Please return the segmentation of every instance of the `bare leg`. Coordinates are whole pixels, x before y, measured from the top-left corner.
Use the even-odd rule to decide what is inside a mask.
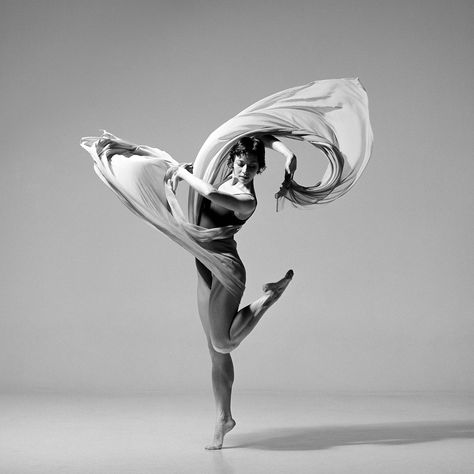
[[[281,296],[292,279],[294,274],[293,270],[289,270],[283,278],[277,282],[273,283],[268,283],[263,286],[264,295],[237,313],[234,318],[230,330],[230,336],[233,341],[238,344],[247,336],[259,321],[264,314]]]
[[[230,354],[223,354],[216,352],[210,343],[210,351],[212,363],[212,382],[216,408],[216,424],[213,438],[210,444],[206,446],[206,449],[211,450],[221,449],[225,435],[236,425],[235,421],[232,417],[231,410],[231,394],[234,377],[234,372],[233,363]]]
[[[216,352],[210,340],[209,327],[209,310],[210,288],[212,281],[212,275],[205,267],[198,263],[198,307],[201,320],[208,342],[212,365],[212,384],[216,409],[216,421],[213,438],[210,444],[205,447],[210,450],[222,449],[224,436],[236,425],[231,413],[231,398],[232,386],[234,379],[234,372],[233,363],[230,354],[223,354]]]
[[[289,270],[283,278],[277,282],[264,285],[264,295],[249,305],[238,311],[238,303],[218,281],[214,280],[212,284],[209,311],[209,331],[213,345],[217,352],[224,353],[228,353],[235,349],[254,328],[268,309],[277,301],[293,278],[293,271]]]
[[[292,279],[294,273],[290,270],[279,282],[263,285],[264,295],[248,306],[237,312],[240,299],[233,296],[214,278],[209,270],[197,261],[198,275],[198,305],[201,321],[207,337],[212,364],[212,381],[216,407],[216,423],[212,442],[205,448],[211,450],[222,449],[224,436],[236,425],[231,413],[231,395],[234,376],[233,364],[229,352],[239,345],[242,340],[249,334],[269,307],[278,300]]]

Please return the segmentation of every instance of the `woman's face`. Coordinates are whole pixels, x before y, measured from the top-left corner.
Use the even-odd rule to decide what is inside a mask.
[[[233,165],[233,178],[242,184],[246,185],[252,182],[259,169],[258,159],[255,155],[249,154],[251,155],[239,155],[235,157]]]

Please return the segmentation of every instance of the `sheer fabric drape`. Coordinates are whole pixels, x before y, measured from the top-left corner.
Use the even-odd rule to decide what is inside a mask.
[[[357,78],[319,81],[285,90],[258,101],[229,120],[212,133],[204,143],[194,162],[194,174],[212,184],[220,183],[228,170],[226,163],[228,152],[238,139],[246,135],[270,134],[305,141],[324,152],[328,159],[328,167],[323,176],[314,177],[316,185],[307,187],[299,185],[295,180],[287,176],[276,196],[278,200],[287,199],[297,206],[307,206],[330,202],[346,193],[356,183],[370,156],[373,138],[369,119],[367,95]],[[81,146],[93,157],[96,174],[122,201],[131,211],[176,242],[202,262],[231,293],[237,296],[242,294],[244,283],[235,273],[232,256],[219,251],[219,246],[212,246],[213,241],[232,239],[240,226],[207,229],[197,225],[202,197],[192,189],[189,190],[188,209],[188,219],[184,214],[169,184],[169,176],[178,163],[167,153],[157,148],[145,147],[137,154],[136,145],[105,132],[99,137],[86,137],[81,140]],[[311,156],[299,156],[298,159],[311,159]]]

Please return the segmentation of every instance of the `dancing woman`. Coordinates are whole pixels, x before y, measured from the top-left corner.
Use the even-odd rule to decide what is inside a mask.
[[[265,312],[281,295],[289,283],[293,275],[291,270],[278,282],[265,285],[263,296],[247,306],[239,310],[242,293],[233,296],[201,261],[196,260],[198,275],[198,308],[201,321],[207,338],[212,364],[212,382],[216,405],[217,417],[213,441],[206,449],[221,449],[224,435],[236,425],[231,414],[231,393],[234,376],[233,363],[230,354],[254,328]],[[184,180],[205,199],[201,209],[199,223],[202,227],[209,228],[223,227],[227,225],[243,225],[253,213],[257,204],[253,182],[256,175],[265,169],[265,145],[285,155],[287,172],[292,175],[296,168],[296,157],[283,143],[270,136],[265,136],[260,139],[253,137],[243,137],[234,145],[229,154],[228,164],[232,171],[231,177],[217,188],[192,175],[186,166],[180,166],[175,173],[172,184],[173,189],[178,178]],[[237,253],[235,241],[231,236],[228,240],[214,240],[211,244],[215,249],[232,255],[236,273],[240,276],[241,281],[245,283],[245,269]]]
[[[105,132],[102,137],[85,137],[80,144],[93,156],[96,173],[133,212],[175,241],[195,256],[198,275],[198,310],[207,339],[212,362],[212,380],[217,412],[217,418],[213,440],[207,449],[221,449],[225,434],[235,426],[231,413],[231,394],[234,372],[230,354],[254,328],[268,308],[281,296],[293,277],[291,269],[280,281],[264,285],[262,296],[249,305],[238,310],[245,286],[245,269],[237,253],[234,235],[254,212],[257,202],[253,180],[265,167],[265,146],[285,156],[285,180],[276,196],[278,200],[288,199],[297,207],[332,201],[349,190],[358,178],[369,158],[372,144],[372,133],[369,120],[366,93],[356,78],[315,82],[280,92],[264,99],[246,109],[212,133],[202,147],[193,165],[178,163],[165,152],[156,148],[132,144]],[[304,187],[294,181],[297,160],[293,152],[280,141],[277,136],[303,140],[323,151],[330,162],[327,171],[315,186]],[[189,217],[185,218],[174,193],[181,180],[189,185]]]

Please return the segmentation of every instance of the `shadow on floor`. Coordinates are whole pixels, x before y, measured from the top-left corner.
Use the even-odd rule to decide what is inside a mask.
[[[398,445],[430,442],[451,439],[474,439],[474,421],[448,421],[444,422],[390,423],[366,425],[334,426],[328,426],[270,429],[259,432],[244,434],[237,434],[232,437],[233,444],[227,448],[245,448],[265,450],[299,451],[310,450],[319,450],[342,446],[383,444],[381,445]]]

